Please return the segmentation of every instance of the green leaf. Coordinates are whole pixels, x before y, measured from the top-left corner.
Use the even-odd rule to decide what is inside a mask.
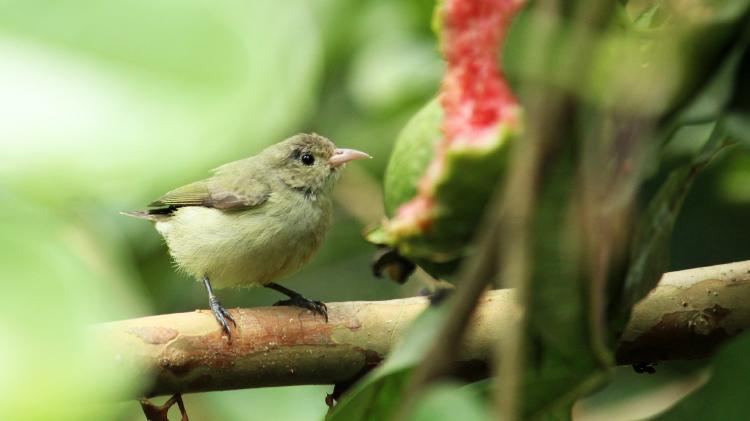
[[[528,318],[525,335],[528,339],[525,354],[526,367],[516,373],[522,381],[521,419],[537,420],[552,419],[569,419],[571,405],[579,397],[590,391],[606,378],[611,362],[611,356],[596,343],[592,320],[596,316],[591,310],[593,301],[604,298],[595,294],[590,276],[586,271],[585,257],[582,253],[581,221],[571,222],[570,214],[575,202],[577,184],[572,182],[578,164],[569,148],[568,153],[561,153],[557,160],[545,163],[545,178],[539,198],[534,226],[534,262],[531,267],[526,306]]]
[[[650,7],[645,10],[634,20],[632,24],[634,28],[643,30],[652,28],[657,26],[656,20],[659,13],[662,12],[662,7],[659,3]]]
[[[676,128],[690,124],[703,123],[718,119],[729,108],[729,115],[744,108],[741,104],[747,101],[747,97],[750,93],[747,80],[750,75],[750,66],[747,47],[750,42],[750,30],[748,26],[750,19],[747,15],[744,19],[744,31],[741,26],[726,49],[726,53],[720,60],[713,73],[708,74],[704,84],[696,89],[691,98],[674,116],[670,125]],[[732,117],[727,116],[723,118],[725,128],[730,131]]]
[[[492,419],[487,408],[487,403],[482,400],[480,396],[470,389],[457,384],[442,383],[434,386],[427,390],[408,419],[415,421],[450,421],[459,419],[463,421],[480,421]]]
[[[739,46],[735,47],[712,76],[691,100],[675,116],[672,124],[676,127],[716,120],[725,111],[733,97],[740,98],[737,94],[738,84],[742,86],[743,80],[742,71],[737,71],[743,54],[746,50],[747,42],[746,40]],[[724,118],[726,128],[728,118]],[[747,69],[743,72],[747,75]]]
[[[0,189],[0,239],[0,264],[4,279],[0,284],[0,296],[6,297],[0,309],[0,393],[0,419],[60,420],[116,419],[123,406],[105,404],[126,396],[135,396],[147,379],[141,378],[138,371],[110,370],[118,356],[104,351],[106,347],[91,338],[92,323],[113,319],[124,313],[123,306],[130,304],[141,306],[120,268],[109,264],[107,256],[115,245],[89,235],[89,226],[80,226],[30,202],[25,198],[4,194]]]
[[[516,81],[526,80],[557,86],[601,107],[610,107],[637,115],[658,117],[676,112],[689,102],[703,89],[722,64],[750,22],[750,1],[699,2],[702,8],[687,8],[666,2],[647,8],[633,18],[621,17],[622,24],[609,26],[606,30],[597,31],[584,25],[575,29],[569,21],[550,19],[532,7],[513,24],[503,58],[509,78]],[[577,74],[567,74],[559,71],[571,56],[574,40],[579,31],[592,38],[592,62],[590,74],[584,78]],[[553,42],[544,54],[539,54],[539,62],[524,60],[524,45],[540,33],[550,33]]]
[[[351,73],[347,85],[354,101],[368,113],[384,113],[391,112],[416,99],[420,99],[437,91],[442,73],[442,63],[434,48],[434,43],[429,40],[417,42],[403,34],[383,34],[359,48],[353,60]]]
[[[389,419],[403,397],[403,392],[414,369],[423,359],[427,348],[432,342],[444,318],[445,307],[428,307],[412,324],[404,335],[403,341],[397,345],[385,362],[366,376],[349,391],[337,405],[332,413],[327,417],[327,421],[349,421]]]
[[[745,49],[740,61],[737,77],[737,84],[734,88],[734,94],[725,120],[725,127],[728,133],[732,138],[742,142],[750,146],[750,49]],[[747,38],[750,39],[750,31],[749,29]]]
[[[300,129],[296,127],[311,106],[321,68],[322,50],[317,27],[306,2],[176,0],[112,2],[29,0],[2,1],[0,17],[0,103],[0,145],[6,164],[0,168],[0,177],[9,185],[48,202],[95,197],[122,205],[122,192],[127,191],[133,207],[179,184],[204,177],[210,168],[256,151]]]
[[[470,396],[477,400],[483,400],[488,403],[492,401],[494,393],[496,389],[496,381],[493,377],[468,384],[461,387],[459,394]],[[536,419],[553,421],[562,420],[570,420],[572,416],[572,407],[575,402],[571,400],[566,405],[561,405],[555,409],[547,411],[537,417]]]
[[[632,307],[654,287],[668,267],[670,244],[673,229],[683,203],[696,177],[728,143],[721,123],[717,123],[710,137],[699,154],[689,163],[672,171],[665,182],[650,201],[640,222],[631,246],[631,255],[629,268],[623,286],[623,293],[615,323],[622,323],[626,321]]]
[[[735,420],[746,419],[750,409],[750,402],[747,398],[747,392],[750,388],[750,359],[747,358],[750,353],[750,333],[745,333],[723,346],[714,358],[711,377],[706,384],[682,400],[664,413],[654,418],[655,421],[688,420]]]

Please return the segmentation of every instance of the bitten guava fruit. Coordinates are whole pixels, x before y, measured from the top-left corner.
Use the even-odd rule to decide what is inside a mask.
[[[521,129],[520,108],[503,75],[498,53],[511,20],[522,4],[518,1],[492,0],[447,0],[437,5],[435,24],[446,65],[446,70],[438,96],[422,108],[407,124],[398,137],[385,176],[385,205],[388,218],[382,225],[367,234],[368,240],[376,244],[393,248],[401,255],[414,261],[436,276],[448,276],[468,252],[472,238],[479,227],[484,209],[503,174],[510,144]]]

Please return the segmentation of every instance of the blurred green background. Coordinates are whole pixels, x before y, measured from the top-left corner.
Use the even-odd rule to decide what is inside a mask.
[[[203,287],[173,270],[162,240],[148,223],[119,216],[118,211],[138,209],[171,188],[206,176],[212,167],[253,154],[265,146],[298,132],[315,131],[329,137],[339,145],[367,151],[377,159],[348,168],[338,189],[335,222],[325,245],[311,264],[283,284],[322,301],[383,299],[414,295],[421,286],[413,280],[403,287],[372,277],[368,263],[373,249],[360,238],[363,228],[381,218],[379,186],[393,140],[408,118],[437,91],[443,67],[430,26],[433,1],[256,0],[250,1],[169,0],[116,2],[0,0],[0,253],[3,280],[0,289],[0,419],[144,419],[136,402],[106,404],[108,397],[138,386],[138,379],[109,376],[97,365],[95,346],[85,337],[91,323],[207,307]],[[750,204],[750,155],[736,152],[724,155],[696,183],[676,228],[672,264],[673,270],[746,259]],[[192,419],[318,419],[326,413],[324,399],[331,386],[309,386],[187,395],[185,401]],[[633,374],[624,369],[612,389],[578,409],[582,418],[595,415],[597,408],[635,398],[631,389],[645,395],[644,380],[664,388],[685,376],[693,381],[695,365],[662,366],[657,376],[632,380]],[[269,305],[281,297],[264,290],[223,290],[218,293],[225,307]],[[688,154],[691,135],[704,140],[698,126],[669,152],[662,174]]]

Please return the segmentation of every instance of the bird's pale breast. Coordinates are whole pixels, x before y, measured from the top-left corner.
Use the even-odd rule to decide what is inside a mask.
[[[157,223],[156,228],[164,236],[174,260],[179,268],[198,278],[208,275],[215,287],[263,285],[296,272],[310,259],[321,244],[330,223],[330,201],[326,198],[307,198],[300,192],[289,190],[280,195],[276,192],[260,207],[242,211],[224,211],[211,208],[192,206],[180,208],[168,220]]]

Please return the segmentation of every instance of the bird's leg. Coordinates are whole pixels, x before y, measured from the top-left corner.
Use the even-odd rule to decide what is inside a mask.
[[[327,308],[325,304],[319,301],[310,300],[298,293],[275,283],[270,283],[265,285],[265,287],[272,289],[288,296],[289,299],[280,301],[275,303],[274,306],[295,306],[308,309],[323,316],[327,323],[328,317]]]
[[[218,298],[214,295],[210,281],[208,276],[203,276],[203,282],[208,294],[210,309],[218,322],[227,335],[231,337],[231,333],[229,328],[228,321],[231,321],[236,327],[236,323],[228,311],[221,306]]]

